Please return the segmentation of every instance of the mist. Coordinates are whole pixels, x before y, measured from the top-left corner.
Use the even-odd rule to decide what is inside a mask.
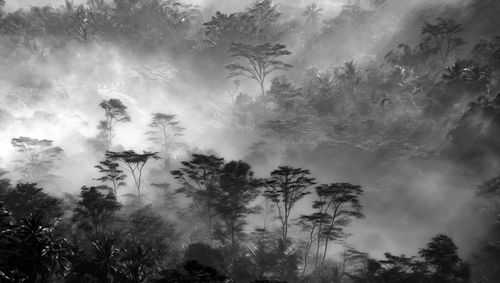
[[[257,279],[318,283],[320,275],[330,282],[382,282],[382,281],[355,281],[373,261],[384,263],[385,254],[417,256],[436,235],[445,235],[455,243],[459,258],[455,269],[470,268],[467,281],[456,274],[455,282],[495,282],[500,273],[484,271],[494,260],[483,248],[498,241],[498,187],[494,181],[499,169],[500,147],[497,144],[499,76],[497,27],[500,23],[493,11],[500,11],[500,5],[494,1],[0,1],[0,167],[7,183],[0,191],[0,207],[10,212],[18,224],[25,215],[9,208],[8,195],[16,191],[16,184],[36,183],[47,196],[58,200],[62,208],[53,229],[92,259],[91,244],[109,234],[140,239],[133,219],[149,208],[167,232],[163,235],[167,252],[154,253],[157,266],[145,268],[143,282],[172,282],[156,281],[163,274],[152,270],[177,270],[187,276],[181,260],[196,259],[234,282],[252,282]],[[254,173],[247,177],[259,192],[246,205],[236,243],[234,236],[230,242],[223,214],[186,192],[195,183],[205,188],[209,199],[209,186],[223,190],[224,178],[197,183],[185,162],[193,161],[197,154],[225,159],[218,170],[233,161],[245,162]],[[315,243],[325,251],[324,264],[314,266],[314,251],[304,257],[304,243],[309,232],[297,223],[301,216],[314,214],[319,197],[314,187],[330,183],[360,185],[362,193],[354,197],[351,209],[364,214],[338,225],[338,235],[325,236],[317,231]],[[307,169],[314,180],[290,211],[290,223],[284,225],[277,206],[286,202],[269,196],[274,176],[270,173],[282,166]],[[259,82],[258,75],[241,67],[231,76],[231,64],[249,65],[244,53],[230,54],[233,42],[254,46],[281,43],[287,51],[273,58],[276,68]],[[95,187],[116,200],[118,208],[93,232],[78,218],[84,187]],[[292,255],[299,259],[281,274],[265,269],[239,274],[235,254],[253,263],[250,255],[269,237],[276,253],[292,261]],[[34,167],[29,150],[15,146],[15,138],[50,139],[52,146],[63,149],[56,157],[36,156],[44,160]],[[110,152],[155,153],[158,159],[148,159],[141,171],[139,188],[135,173],[127,171],[126,162],[110,158]],[[96,166],[108,159],[118,163],[126,176],[115,192]],[[173,114],[175,125],[182,128],[161,142],[152,123],[155,113]],[[129,120],[110,123],[101,102],[119,100]],[[456,25],[446,46],[437,44],[426,24]],[[221,254],[220,266],[194,256],[194,244],[208,245],[202,254]],[[352,262],[352,268],[340,270],[349,248],[365,253],[363,259]],[[65,283],[83,274],[76,261],[65,266]],[[0,273],[9,278],[29,278],[30,274],[14,275],[14,268],[0,261]],[[424,282],[443,282],[438,275],[410,273]],[[100,275],[88,275],[99,282],[129,282],[115,274],[113,281],[103,281]],[[327,275],[331,267],[346,276],[333,279]],[[39,165],[43,169],[36,177],[32,169]],[[376,276],[391,271],[381,266]],[[128,246],[116,239],[124,254]],[[414,265],[427,259],[421,255]]]

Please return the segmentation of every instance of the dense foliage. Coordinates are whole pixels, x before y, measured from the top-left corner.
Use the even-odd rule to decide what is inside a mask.
[[[500,10],[496,1],[469,1],[439,6],[427,3],[415,12],[424,22],[408,20],[414,31],[409,37],[405,28],[389,40],[380,22],[397,1],[351,1],[328,19],[321,5],[310,0],[299,13],[282,8],[271,0],[254,1],[242,11],[227,14],[217,11],[205,18],[203,8],[173,0],[89,0],[80,6],[68,1],[61,7],[45,6],[6,12],[4,1],[0,0],[0,80],[8,85],[1,90],[12,109],[0,108],[1,131],[12,132],[3,124],[32,123],[29,129],[40,128],[36,121],[58,122],[53,114],[42,110],[53,102],[70,109],[79,103],[79,95],[61,91],[59,84],[92,85],[81,92],[96,98],[99,118],[72,125],[83,131],[65,143],[81,147],[93,165],[71,160],[75,150],[48,140],[22,135],[9,138],[14,156],[8,172],[0,171],[0,282],[385,282],[498,282],[500,278],[499,212],[500,122],[500,36],[496,34],[499,21],[494,19]],[[394,170],[403,160],[415,165],[415,172],[432,169],[439,171],[441,164],[453,164],[459,172],[481,184],[469,202],[476,202],[482,209],[473,211],[486,231],[480,235],[482,242],[464,257],[451,237],[439,231],[430,231],[428,244],[414,256],[386,254],[381,259],[348,245],[354,224],[360,225],[376,205],[376,175],[390,164]],[[185,141],[198,132],[183,123],[191,118],[169,112],[175,106],[154,105],[163,110],[146,113],[136,107],[138,103],[163,104],[152,95],[162,88],[175,91],[193,106],[189,112],[211,112],[206,117],[223,117],[219,126],[229,133],[218,143],[234,142],[239,157],[229,160],[210,149],[201,150]],[[111,69],[96,69],[101,61],[156,61],[156,69],[123,70],[115,77],[126,77],[115,86]],[[178,79],[217,94],[205,97],[202,91],[193,96],[183,93],[187,88],[167,86]],[[85,166],[95,170],[93,177],[83,181],[76,177]],[[78,193],[69,193],[61,179],[71,179],[80,189]],[[164,61],[177,67],[173,80],[162,68]],[[221,88],[229,93],[231,100],[217,108]],[[144,137],[126,135],[130,125],[140,126]],[[18,118],[29,107],[36,109],[30,119]],[[128,139],[138,141],[137,148],[126,149]],[[77,64],[80,74],[65,77]],[[71,117],[80,117],[80,111],[71,111]],[[478,20],[485,14],[492,23]],[[341,170],[354,171],[342,178]],[[209,141],[206,135],[197,144]]]

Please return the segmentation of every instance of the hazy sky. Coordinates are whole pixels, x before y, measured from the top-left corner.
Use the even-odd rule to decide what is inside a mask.
[[[251,0],[242,0],[244,1],[236,0],[186,0],[182,2],[190,3],[206,7],[214,7],[225,12],[230,12],[243,9],[245,7],[247,7]],[[65,0],[6,0],[6,10],[13,10],[33,6],[53,5],[57,6],[65,4]],[[315,2],[319,4],[323,9],[326,12],[333,9],[334,10],[343,4],[347,2],[347,0],[316,0]],[[275,1],[276,3],[280,3],[283,5],[292,5],[294,6],[299,5],[303,6],[306,1],[300,0],[289,0],[287,1]],[[88,0],[69,0],[76,4],[84,3]]]
[[[59,89],[55,87],[43,95],[52,98],[40,105],[33,103],[23,109],[18,105],[12,107],[17,124],[12,124],[0,138],[0,155],[6,165],[15,154],[10,144],[11,137],[28,136],[35,138],[50,138],[63,147],[68,157],[60,175],[72,177],[64,181],[64,192],[77,192],[81,185],[95,177],[96,171],[92,166],[99,161],[85,153],[84,140],[96,134],[96,127],[103,114],[98,104],[102,99],[119,98],[128,106],[133,122],[122,126],[115,139],[126,149],[142,150],[146,144],[144,133],[150,118],[150,113],[163,112],[176,114],[186,130],[185,140],[192,148],[214,149],[228,160],[243,158],[256,133],[231,131],[232,108],[227,93],[232,90],[223,85],[214,91],[204,87],[203,83],[195,84],[195,79],[184,81],[186,74],[194,75],[187,71],[178,70],[169,62],[154,62],[150,67],[156,71],[168,73],[167,88],[161,85],[142,87],[125,92],[119,88],[119,83],[139,73],[142,62],[138,62],[108,46],[85,49],[76,48],[71,52],[74,56],[68,69],[60,70],[58,58],[41,65],[33,63],[28,67],[40,69],[43,73],[54,73],[62,93],[68,93],[67,100],[59,99]],[[359,248],[379,257],[384,251],[412,254],[435,233],[453,231],[457,217],[472,197],[469,188],[476,184],[458,177],[453,164],[439,164],[440,172],[424,171],[411,162],[401,162],[387,169],[363,168],[363,160],[349,163],[351,156],[331,160],[326,157],[322,160],[316,160],[317,166],[308,165],[323,182],[346,181],[363,185],[367,192],[363,201],[368,218],[353,224],[351,230],[357,232],[350,240]],[[393,9],[385,14],[377,25],[382,34],[395,34],[405,27],[405,14],[412,10],[408,7],[436,0],[416,0],[404,2],[393,1]],[[228,13],[244,10],[252,0],[180,0],[202,6],[207,18],[218,10]],[[5,0],[8,10],[51,4],[55,6],[63,5],[65,0]],[[315,0],[323,10],[324,18],[338,10],[348,0]],[[283,11],[304,7],[307,0],[277,0]],[[355,53],[355,51],[376,53],[378,50],[369,50],[353,36],[349,51]],[[456,239],[458,243],[470,242],[469,232],[462,232],[463,237]],[[419,35],[419,26],[415,26],[415,30],[404,35]],[[320,60],[332,62],[332,52]],[[87,0],[72,0],[77,5]],[[309,207],[309,203],[303,202],[302,206]],[[117,91],[113,84],[107,82],[117,83]],[[12,93],[17,90],[6,89]],[[441,0],[450,2],[459,0]],[[261,168],[264,172],[270,168]]]
[[[16,10],[16,9],[28,7],[33,6],[41,6],[50,4],[51,5],[62,5],[66,2],[63,0],[6,0],[6,9],[9,10]],[[79,3],[83,3],[87,1],[85,0],[72,0],[75,4]]]

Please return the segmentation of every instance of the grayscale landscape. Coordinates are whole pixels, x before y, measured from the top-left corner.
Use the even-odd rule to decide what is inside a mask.
[[[500,2],[491,0],[99,0],[0,0],[0,282],[183,282],[397,283],[500,283],[500,13]]]

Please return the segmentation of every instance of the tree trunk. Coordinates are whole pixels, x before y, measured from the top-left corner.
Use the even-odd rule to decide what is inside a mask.
[[[213,244],[211,232],[211,220],[212,222],[211,215],[210,211],[209,198],[207,193],[207,231],[209,242],[210,247],[213,247]]]
[[[263,82],[261,83],[259,82],[261,89],[262,96],[265,97],[266,95],[264,87],[264,83]]]

